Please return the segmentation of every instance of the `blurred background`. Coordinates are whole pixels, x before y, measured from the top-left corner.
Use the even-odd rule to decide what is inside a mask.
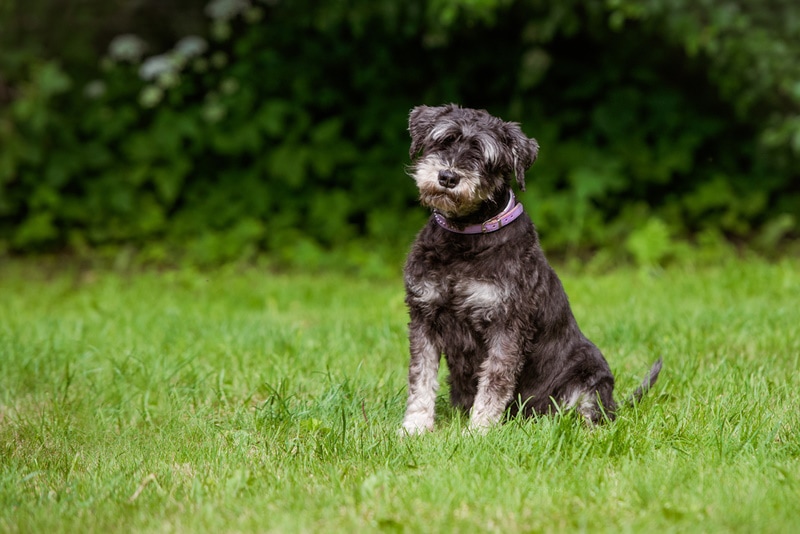
[[[278,267],[333,268],[368,274],[398,273],[407,248],[428,215],[416,202],[416,188],[404,171],[409,162],[407,116],[413,105],[455,102],[516,121],[541,144],[540,158],[527,175],[528,189],[521,197],[536,223],[549,257],[601,267],[627,263],[659,265],[684,259],[709,262],[746,252],[771,257],[800,253],[800,4],[795,0],[430,0],[0,0],[0,258],[43,254],[126,265],[214,265],[259,260]]]

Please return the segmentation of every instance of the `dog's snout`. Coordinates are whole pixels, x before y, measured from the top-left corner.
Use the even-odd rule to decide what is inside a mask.
[[[438,181],[441,186],[451,189],[457,186],[460,180],[457,174],[451,171],[447,170],[441,170],[438,174]]]

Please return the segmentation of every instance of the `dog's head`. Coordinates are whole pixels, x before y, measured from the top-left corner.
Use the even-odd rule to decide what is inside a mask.
[[[420,200],[423,205],[438,210],[448,217],[463,217],[477,210],[483,202],[495,197],[498,192],[509,187],[513,175],[520,188],[525,190],[525,171],[533,164],[538,154],[538,143],[524,134],[517,123],[503,121],[482,110],[468,109],[451,104],[438,107],[419,106],[410,111],[409,130],[411,137],[410,155],[412,159],[411,173],[420,191]]]

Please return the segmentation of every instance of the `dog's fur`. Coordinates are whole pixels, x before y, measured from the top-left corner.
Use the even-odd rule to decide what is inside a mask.
[[[410,344],[409,395],[401,433],[414,434],[433,429],[438,369],[442,352],[445,356],[449,370],[451,404],[470,411],[469,429],[481,431],[501,420],[504,413],[543,414],[562,409],[574,409],[592,423],[615,418],[614,378],[600,350],[580,332],[560,280],[546,260],[532,222],[526,213],[496,232],[470,235],[456,233],[444,228],[432,217],[419,234],[409,254],[405,269],[406,299],[410,314],[409,333]],[[535,139],[528,139],[516,123],[505,122],[481,110],[466,109],[453,104],[440,107],[418,106],[411,111],[409,122],[412,165],[410,172],[418,186],[421,204],[439,213],[451,227],[460,228],[485,221],[502,211],[509,199],[512,175],[523,191],[526,171],[537,158],[539,146]],[[629,401],[637,400],[655,381],[661,366],[660,359]]]

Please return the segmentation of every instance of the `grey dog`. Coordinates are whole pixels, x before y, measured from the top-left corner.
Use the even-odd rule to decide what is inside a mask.
[[[439,107],[414,107],[409,117],[411,173],[418,187],[421,204],[434,212],[415,240],[405,266],[406,303],[409,309],[410,360],[407,407],[400,434],[415,434],[433,430],[440,357],[444,354],[449,370],[450,398],[453,405],[469,412],[469,430],[481,432],[502,420],[504,413],[531,415],[573,409],[592,423],[615,418],[614,377],[600,350],[582,334],[572,313],[563,286],[542,252],[534,225],[515,198],[511,186],[512,175],[524,192],[526,171],[537,158],[539,147],[535,140],[527,138],[518,124],[503,121],[482,110],[467,109],[453,104]],[[660,358],[628,401],[635,402],[654,384],[662,366]]]

